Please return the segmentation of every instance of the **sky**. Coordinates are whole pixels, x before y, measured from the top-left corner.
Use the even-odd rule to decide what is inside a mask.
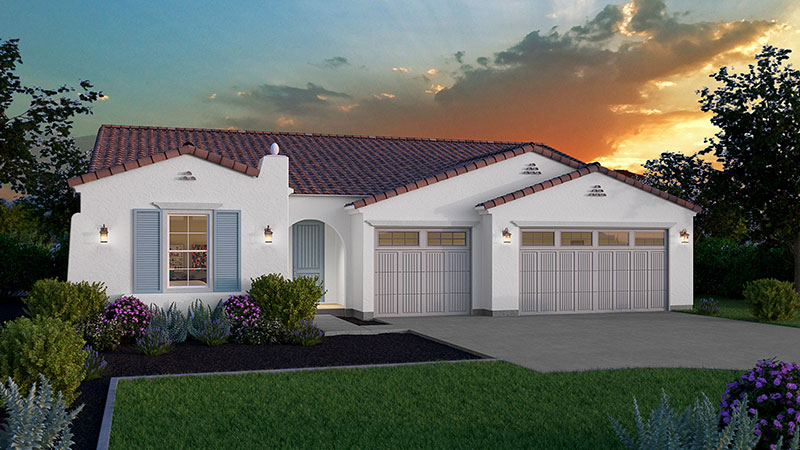
[[[667,150],[694,154],[716,130],[699,108],[697,90],[714,84],[708,76],[723,65],[744,70],[764,43],[800,51],[800,2],[784,0],[738,1],[636,0],[631,3],[587,0],[419,1],[354,1],[120,2],[15,0],[4,6],[0,21],[0,39],[19,38],[23,63],[17,70],[24,84],[51,87],[88,79],[105,94],[95,105],[93,115],[75,119],[74,137],[94,135],[101,124],[140,125],[542,142],[584,161],[598,161],[611,168],[642,172],[641,164]],[[789,60],[800,61],[800,52]]]

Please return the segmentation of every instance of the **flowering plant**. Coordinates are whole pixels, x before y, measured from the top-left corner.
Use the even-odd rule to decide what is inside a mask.
[[[107,367],[107,362],[102,355],[98,351],[87,345],[84,349],[87,355],[87,359],[84,365],[86,374],[84,380],[92,380],[100,378],[104,375]]]
[[[123,329],[115,319],[109,319],[103,312],[85,321],[79,323],[77,326],[79,332],[83,337],[87,344],[96,350],[101,351],[114,351],[120,344],[123,333]]]
[[[705,315],[710,315],[719,314],[720,310],[717,300],[712,297],[707,298],[700,298],[697,305],[695,309],[698,313]]]
[[[321,342],[324,336],[324,331],[317,327],[312,319],[301,319],[293,329],[287,334],[287,341],[290,343],[306,346],[315,345]]]
[[[172,343],[166,330],[156,325],[149,325],[144,331],[141,336],[136,339],[136,348],[144,354],[154,356],[166,353],[172,349]]]
[[[223,304],[226,313],[231,323],[231,331],[235,334],[241,328],[250,327],[257,324],[261,315],[261,308],[247,295],[238,295],[236,296],[230,296]]]
[[[782,442],[790,442],[798,430],[800,423],[800,365],[769,359],[759,362],[754,369],[742,375],[739,379],[728,384],[721,403],[721,421],[724,425],[730,422],[733,411],[746,395],[749,415],[757,415],[760,420],[754,432],[760,437],[758,448],[765,448],[774,445],[782,438]]]
[[[105,312],[106,319],[114,320],[119,324],[123,331],[123,337],[134,339],[143,335],[150,322],[151,312],[146,305],[137,298],[133,296],[123,296],[107,306]]]

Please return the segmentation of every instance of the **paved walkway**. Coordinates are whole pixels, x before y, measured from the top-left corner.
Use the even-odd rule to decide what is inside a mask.
[[[381,319],[394,325],[387,327],[399,329],[406,328],[428,336],[542,372],[637,367],[677,367],[747,369],[752,367],[761,359],[773,357],[793,362],[800,362],[800,328],[794,328],[671,312],[586,314],[510,317],[460,316]]]

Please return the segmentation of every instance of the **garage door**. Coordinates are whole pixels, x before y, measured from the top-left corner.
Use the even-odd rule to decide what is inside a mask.
[[[520,313],[592,312],[621,311],[661,310],[666,309],[666,233],[662,230],[535,230],[523,231],[520,254]]]
[[[375,316],[392,316],[469,314],[470,310],[471,282],[469,232],[465,230],[380,230],[376,232],[374,302]]]

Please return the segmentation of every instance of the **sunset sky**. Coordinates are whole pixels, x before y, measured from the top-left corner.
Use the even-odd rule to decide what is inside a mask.
[[[641,172],[640,164],[666,150],[693,153],[703,147],[703,138],[715,133],[706,116],[699,111],[697,90],[713,82],[707,75],[723,64],[742,70],[764,43],[795,49],[791,61],[800,61],[800,2],[784,0],[744,1],[676,1],[646,0],[629,3],[584,0],[498,1],[405,1],[205,2],[86,2],[15,1],[4,5],[0,21],[0,39],[19,38],[24,63],[18,71],[27,85],[54,86],[89,79],[107,96],[94,107],[94,115],[77,119],[74,136],[94,135],[100,124],[118,124],[459,138],[542,142],[588,162],[597,160],[609,167]]]

